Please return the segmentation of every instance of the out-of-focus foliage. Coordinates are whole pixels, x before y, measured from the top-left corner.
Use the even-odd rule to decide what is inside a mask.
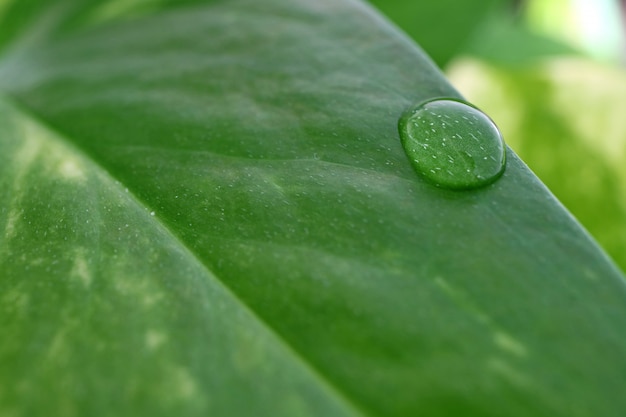
[[[479,28],[491,13],[508,3],[508,0],[473,0],[469,1],[447,0],[369,0],[373,4],[390,18],[423,47],[438,65],[443,66],[452,58],[464,50],[472,38],[473,33]]]
[[[520,23],[518,18],[504,10],[499,10],[490,15],[475,32],[470,42],[468,42],[460,55],[465,56],[470,56],[483,61],[507,67],[516,67],[528,65],[547,58],[557,56],[571,56],[580,55],[579,51],[566,44],[533,32]]]
[[[626,43],[624,38],[623,17],[619,0],[526,0],[524,17],[528,25],[536,31],[561,40],[573,46],[594,58],[613,62],[618,61],[622,57]]]

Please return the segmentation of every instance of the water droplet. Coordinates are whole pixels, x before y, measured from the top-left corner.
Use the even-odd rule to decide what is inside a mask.
[[[430,182],[439,187],[459,190],[477,188],[490,184],[500,177],[505,167],[505,146],[499,130],[490,118],[475,107],[459,100],[441,98],[425,102],[412,107],[404,113],[399,122],[400,137],[405,150],[417,172]],[[429,146],[422,145],[428,140]],[[445,163],[446,169],[440,169]]]

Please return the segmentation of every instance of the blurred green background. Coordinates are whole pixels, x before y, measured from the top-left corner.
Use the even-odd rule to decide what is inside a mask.
[[[610,0],[370,0],[373,4],[416,40],[446,73],[451,81],[464,96],[491,116],[501,129],[507,142],[605,249],[621,268],[626,272],[626,24],[626,1]]]

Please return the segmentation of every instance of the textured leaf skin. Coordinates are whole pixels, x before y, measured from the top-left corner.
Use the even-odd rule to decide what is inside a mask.
[[[438,71],[413,44],[362,4],[350,1],[235,0],[158,6],[102,16],[100,3],[70,3],[40,32],[7,35],[0,63],[0,220],[4,232],[0,244],[0,415],[21,416],[418,416],[621,416],[625,408],[626,290],[622,276],[582,229],[510,150],[505,174],[494,184],[473,192],[444,191],[428,185],[415,175],[401,146],[396,128],[398,117],[412,103],[438,96],[459,97]],[[42,10],[62,2],[39,2]]]

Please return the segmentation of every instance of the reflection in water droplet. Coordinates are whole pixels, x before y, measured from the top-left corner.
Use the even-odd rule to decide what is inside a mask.
[[[461,190],[478,188],[490,184],[500,177],[505,167],[505,146],[499,130],[491,119],[475,107],[455,99],[436,99],[418,104],[405,112],[399,122],[400,137],[405,150],[417,172],[438,187]]]

